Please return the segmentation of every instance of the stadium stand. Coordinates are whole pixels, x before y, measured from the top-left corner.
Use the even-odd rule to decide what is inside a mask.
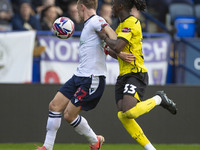
[[[196,27],[197,31],[197,34],[199,38],[200,36],[200,2],[199,4],[195,4],[194,9],[195,7],[194,11],[195,9],[195,16],[197,20],[196,22],[197,24],[197,29]]]
[[[177,16],[178,17],[182,16],[187,17],[185,16],[189,17],[193,17],[194,16],[194,12],[193,5],[185,3],[173,3],[169,5],[169,11],[171,19],[171,23],[173,24]]]

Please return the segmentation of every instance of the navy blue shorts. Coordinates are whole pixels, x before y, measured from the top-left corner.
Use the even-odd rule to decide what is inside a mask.
[[[84,77],[80,77],[73,75],[72,78],[67,81],[58,91],[59,91],[65,96],[69,99],[70,99],[73,104],[78,107],[79,106],[81,106],[81,109],[87,111],[92,109],[95,108],[98,103],[100,99],[103,94],[105,87],[105,76],[98,76]]]

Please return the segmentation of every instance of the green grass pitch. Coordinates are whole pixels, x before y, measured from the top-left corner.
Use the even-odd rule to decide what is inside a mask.
[[[155,144],[156,149],[159,150],[200,150],[200,144],[196,145],[186,145],[182,144],[178,145],[168,144]],[[141,146],[134,144],[104,144],[101,149],[102,150],[144,150]],[[34,144],[0,144],[0,150],[34,150],[35,148]],[[88,150],[90,149],[88,144],[55,144],[54,150]],[[42,144],[37,144],[40,145]]]

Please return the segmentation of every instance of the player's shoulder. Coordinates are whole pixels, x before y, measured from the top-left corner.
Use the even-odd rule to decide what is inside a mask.
[[[133,32],[136,30],[141,28],[140,21],[136,18],[133,16],[129,16],[123,23],[122,28],[129,28],[130,31]]]
[[[136,24],[141,21],[138,20],[138,19],[131,15],[130,17],[129,15],[129,17],[125,19],[123,23],[126,24],[133,24],[131,25]]]
[[[98,15],[95,15],[92,19],[94,20],[92,21],[95,25],[96,22],[101,22],[99,23],[103,22],[101,23],[105,22],[105,19],[102,17]]]
[[[105,19],[100,16],[96,15],[93,17],[92,16],[92,21],[91,19],[90,23],[93,28],[96,28],[94,29],[99,31],[101,29],[101,25],[106,23]]]

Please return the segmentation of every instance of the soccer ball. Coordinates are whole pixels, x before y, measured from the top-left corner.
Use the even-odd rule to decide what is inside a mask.
[[[61,17],[57,19],[56,19],[54,23],[53,22],[53,26],[52,28],[53,32],[57,37],[62,39],[66,39],[72,36],[75,27],[73,21],[69,18],[65,17]]]

